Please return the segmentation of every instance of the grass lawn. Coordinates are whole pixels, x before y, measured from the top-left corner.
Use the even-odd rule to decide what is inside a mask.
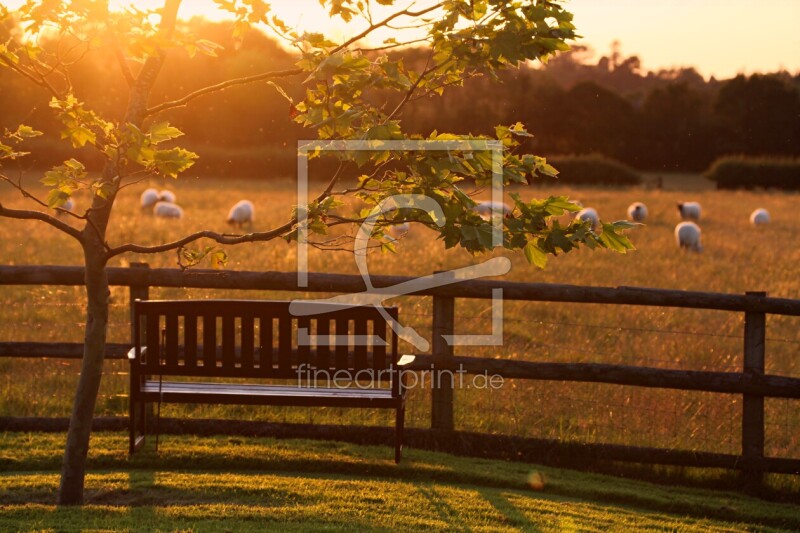
[[[158,455],[148,449],[131,459],[126,456],[126,436],[118,433],[95,433],[91,447],[85,508],[58,508],[54,505],[63,440],[60,434],[7,433],[0,435],[0,530],[75,531],[90,530],[169,531],[360,530],[581,531],[667,530],[672,531],[773,531],[800,529],[800,506],[764,502],[736,493],[654,485],[643,482],[519,463],[460,458],[408,449],[402,465],[393,465],[389,448],[357,446],[336,442],[215,437],[163,436]]]

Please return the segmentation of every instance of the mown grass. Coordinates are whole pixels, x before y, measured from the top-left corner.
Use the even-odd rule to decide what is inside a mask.
[[[794,245],[796,194],[757,192],[720,192],[693,185],[692,176],[664,176],[665,190],[584,188],[572,189],[550,182],[517,191],[527,198],[564,193],[598,209],[603,219],[622,219],[630,201],[645,201],[651,213],[646,225],[631,233],[638,250],[630,255],[583,251],[553,259],[545,272],[536,270],[515,255],[509,280],[618,286],[622,285],[733,292],[763,289],[776,296],[800,296],[799,249]],[[455,421],[458,429],[570,440],[668,447],[729,453],[740,452],[741,397],[604,385],[508,380],[500,390],[457,389]],[[504,346],[458,348],[458,354],[530,360],[618,363],[676,369],[738,371],[742,366],[742,315],[728,312],[505,301]],[[112,222],[110,242],[160,243],[201,227],[224,231],[228,207],[245,197],[257,204],[256,230],[269,229],[285,219],[295,201],[294,184],[285,180],[266,182],[189,179],[154,186],[174,188],[187,215],[181,222],[157,220],[139,213],[137,194],[149,184],[139,184],[120,197]],[[0,341],[81,341],[83,333],[82,289],[77,287],[4,287],[0,287],[1,304]],[[77,362],[0,360],[0,414],[19,416],[68,416],[78,370]],[[0,226],[0,256],[5,264],[81,264],[79,247],[44,225],[4,220]],[[457,250],[446,251],[426,229],[414,228],[395,254],[374,255],[369,259],[372,274],[420,275],[482,261]],[[165,406],[163,416],[223,417],[295,422],[390,424],[389,413],[332,409],[269,409],[232,406]],[[800,457],[800,407],[795,400],[767,400],[767,454],[785,457]],[[790,317],[768,317],[767,372],[800,376],[798,320]],[[296,267],[296,248],[280,241],[230,248],[230,269],[293,271]],[[703,206],[703,255],[690,255],[677,250],[671,232],[677,220],[676,201],[697,199]],[[127,367],[121,362],[108,362],[97,414],[124,415],[127,403]],[[491,326],[488,302],[460,300],[456,303],[457,333],[488,333]],[[152,289],[151,297],[207,297],[284,298],[296,296],[285,292]],[[430,298],[397,298],[403,321],[430,335],[431,307]],[[128,342],[127,289],[113,288],[110,342]],[[351,253],[310,251],[311,271],[356,273]],[[429,425],[429,392],[425,389],[412,390],[408,418],[411,426]],[[749,226],[748,214],[758,206],[770,209],[774,223],[762,229]],[[6,187],[0,189],[5,206],[20,207],[30,204]],[[175,266],[174,253],[145,258],[154,268]],[[113,260],[112,265],[123,265],[143,257],[127,256]],[[78,198],[78,207],[85,206],[86,198]]]
[[[43,530],[76,531],[89,529],[145,531],[382,530],[563,531],[647,530],[672,531],[789,531],[800,527],[797,506],[765,502],[736,493],[653,485],[649,483],[519,463],[461,458],[409,449],[402,464],[394,466],[389,448],[357,446],[336,442],[217,437],[163,436],[158,455],[148,449],[128,459],[125,436],[113,433],[94,433],[90,455],[85,508],[69,509],[54,507],[63,436],[50,434],[6,433],[0,435],[0,530]]]

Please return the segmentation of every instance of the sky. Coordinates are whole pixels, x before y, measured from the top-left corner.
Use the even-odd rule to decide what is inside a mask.
[[[595,50],[595,59],[610,52],[612,41],[619,41],[623,56],[638,55],[645,70],[657,70],[663,68],[693,66],[705,77],[729,78],[739,73],[768,72],[782,69],[800,73],[800,0],[638,0],[565,0],[565,7],[574,14],[578,33],[584,37],[579,42]],[[354,33],[354,29],[339,22],[334,24],[316,0],[274,0],[273,8],[288,24],[310,31],[322,31],[336,40]],[[184,0],[180,16],[204,15],[219,19],[219,13],[211,0]],[[159,0],[138,0],[136,4],[143,7],[159,6]],[[0,0],[0,4],[15,8],[25,0]],[[429,0],[417,0],[416,7],[424,6]],[[374,12],[377,19],[383,11],[377,5]],[[125,4],[124,0],[112,0],[112,3]],[[398,2],[397,6],[406,6],[409,2]],[[385,33],[374,44],[385,38]]]

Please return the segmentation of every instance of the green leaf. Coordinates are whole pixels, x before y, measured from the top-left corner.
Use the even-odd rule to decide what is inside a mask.
[[[70,197],[70,195],[64,191],[59,189],[51,189],[46,198],[46,202],[49,208],[57,208],[63,206]]]
[[[523,249],[524,254],[529,263],[534,265],[539,268],[544,269],[546,266],[548,258],[546,253],[534,242],[529,242]]]
[[[43,135],[44,134],[40,131],[35,130],[31,127],[23,124],[20,124],[14,135],[22,139],[31,138]]]
[[[168,150],[159,150],[154,153],[152,163],[153,168],[159,173],[168,177],[177,178],[178,174],[190,168],[198,157],[198,155],[190,151],[179,148],[175,148]]]
[[[603,230],[599,237],[600,241],[608,248],[619,253],[627,253],[628,250],[635,250],[634,246],[626,236],[617,233],[617,223],[603,223],[602,226]]]
[[[161,122],[150,127],[148,134],[153,145],[185,135],[179,129],[169,125],[169,122]]]

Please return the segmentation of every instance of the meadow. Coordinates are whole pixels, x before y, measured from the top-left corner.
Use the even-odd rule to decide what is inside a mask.
[[[665,189],[568,188],[554,180],[516,190],[525,198],[565,194],[597,209],[604,220],[622,220],[631,201],[643,201],[651,211],[645,225],[629,233],[638,249],[627,255],[584,250],[551,259],[546,271],[533,268],[519,255],[496,251],[512,258],[513,268],[504,280],[607,286],[638,286],[740,293],[759,289],[780,297],[800,298],[799,249],[794,247],[797,195],[765,191],[743,192],[715,191],[695,176],[664,176]],[[537,437],[739,453],[741,396],[645,389],[624,386],[507,380],[500,390],[457,389],[455,414],[457,429]],[[457,354],[541,361],[617,363],[665,368],[721,371],[742,369],[742,315],[726,312],[594,305],[505,302],[504,346],[459,348]],[[266,230],[285,221],[297,199],[292,181],[283,180],[267,182],[186,178],[176,182],[150,184],[175,190],[186,215],[182,220],[159,220],[139,213],[138,194],[149,185],[143,183],[122,192],[111,220],[110,243],[156,244],[201,228],[226,231],[225,217],[230,206],[245,197],[256,204],[255,230]],[[0,287],[0,341],[81,342],[83,328],[83,290],[78,287]],[[0,416],[68,416],[79,363],[60,360],[0,360]],[[484,261],[487,256],[473,257],[461,250],[446,250],[426,228],[415,227],[399,243],[397,254],[375,253],[369,257],[371,274],[420,275]],[[51,228],[34,222],[0,221],[0,255],[4,264],[81,264],[80,247]],[[388,413],[327,409],[178,406],[164,406],[161,416],[224,417],[296,422],[391,424]],[[787,400],[767,400],[767,455],[782,457],[800,457],[800,404]],[[790,317],[768,317],[767,372],[800,376],[798,321]],[[297,258],[295,246],[277,241],[228,248],[230,270],[295,271]],[[690,254],[677,249],[672,231],[678,220],[676,203],[687,199],[701,202],[704,254]],[[97,412],[102,415],[124,415],[127,411],[127,363],[109,360]],[[492,325],[489,302],[461,300],[456,301],[456,333],[488,333]],[[151,297],[217,297],[284,298],[296,295],[284,292],[151,289]],[[431,299],[405,297],[397,300],[403,321],[430,336]],[[352,253],[310,250],[310,271],[357,273]],[[112,288],[111,342],[128,342],[127,288]],[[425,427],[429,424],[429,390],[414,389],[407,416],[410,426]],[[153,256],[123,256],[112,261],[112,266],[124,266],[133,261],[146,261],[153,267],[176,267],[175,253]],[[755,207],[766,207],[774,217],[771,226],[755,228],[747,220]],[[7,186],[0,193],[7,207],[31,206]],[[77,197],[79,210],[89,199]]]

